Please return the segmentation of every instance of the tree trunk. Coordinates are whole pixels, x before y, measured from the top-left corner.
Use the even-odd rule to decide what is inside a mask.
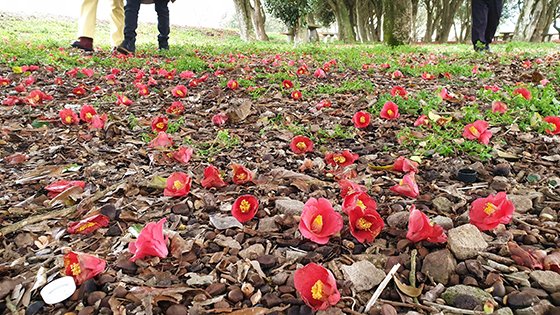
[[[412,4],[411,0],[385,0],[384,4],[385,12],[383,24],[384,40],[389,46],[395,46],[410,43],[412,32]]]
[[[535,42],[542,41],[544,35],[548,33],[548,30],[554,19],[554,12],[560,4],[560,0],[526,0],[523,4],[516,26],[514,34],[514,40]]]
[[[265,28],[266,16],[262,5],[261,0],[254,0],[254,6],[252,16],[252,20],[257,39],[260,41],[267,41],[270,39],[266,33]]]
[[[252,18],[252,9],[250,5],[249,0],[234,0],[239,26],[240,36],[243,41],[251,41],[255,40],[255,35]]]
[[[372,2],[369,0],[356,0],[356,4],[355,8],[356,14],[356,23],[357,31],[359,39],[362,43],[373,40],[371,37],[373,25],[372,23],[374,10],[372,6]]]
[[[423,41],[428,43],[432,41],[432,36],[434,23],[433,19],[434,19],[433,5],[433,1],[431,0],[424,0],[424,2],[426,9],[427,14],[426,19],[426,29]]]
[[[353,0],[328,0],[328,3],[333,11],[336,17],[338,29],[338,39],[345,42],[355,42],[356,38],[353,26],[354,26],[353,19]]]
[[[412,39],[415,43],[419,38],[419,37],[417,25],[417,21],[419,6],[419,1],[421,0],[412,0]]]
[[[382,35],[382,31],[383,11],[384,13],[383,4],[383,0],[374,0],[372,1],[374,9],[375,21],[371,21],[374,28],[373,33],[373,39],[371,40],[377,41],[381,41]]]
[[[441,18],[440,18],[437,32],[436,41],[444,43],[448,41],[449,35],[454,22],[454,18],[456,13],[464,0],[452,0],[448,1],[444,0],[442,4]]]

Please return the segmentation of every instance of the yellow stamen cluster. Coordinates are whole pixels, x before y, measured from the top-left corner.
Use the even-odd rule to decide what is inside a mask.
[[[488,202],[485,207],[484,210],[485,213],[490,216],[491,215],[499,208],[497,206],[489,202]]]
[[[394,111],[393,111],[389,109],[388,111],[387,109],[387,113],[389,116],[393,116],[394,115]]]
[[[476,137],[480,136],[480,133],[476,127],[472,126],[470,128],[469,126],[469,131]]]
[[[177,190],[178,190],[182,189],[185,185],[181,181],[177,180],[175,180],[173,184],[173,187]]]
[[[72,275],[76,276],[80,274],[81,273],[81,269],[79,264],[77,263],[75,263],[71,265],[70,268]]]
[[[360,207],[363,211],[364,210],[367,208],[363,202],[361,201],[363,200],[358,199],[356,202],[356,206]]]
[[[85,114],[86,119],[92,119],[93,115],[92,114],[88,112],[88,113]]]
[[[318,300],[322,300],[323,298],[324,292],[324,285],[322,281],[321,280],[317,280],[313,286],[312,285],[311,291],[313,299]]]
[[[305,150],[307,147],[307,145],[303,142],[298,142],[296,145],[297,148],[301,150]]]
[[[72,121],[72,117],[70,116],[66,116],[65,120],[67,123],[71,123]]]
[[[339,163],[337,164],[342,164],[346,162],[346,158],[343,156],[337,155],[339,156],[334,156],[333,158],[334,162]]]
[[[322,231],[323,227],[323,219],[322,215],[317,215],[313,221],[311,226],[311,230],[316,233],[320,233]]]
[[[366,122],[366,118],[363,116],[362,115],[359,119],[360,123],[362,123],[362,124]]]
[[[369,221],[368,221],[362,217],[363,218],[359,218],[356,222],[356,227],[361,230],[369,230],[373,224]]]
[[[250,204],[246,199],[242,200],[239,207],[242,213],[247,213],[250,209]]]
[[[76,232],[81,232],[87,229],[96,225],[96,223],[94,222],[87,222],[80,226],[76,229]]]
[[[159,129],[163,129],[164,127],[164,123],[162,122],[160,122],[156,124],[156,127]]]

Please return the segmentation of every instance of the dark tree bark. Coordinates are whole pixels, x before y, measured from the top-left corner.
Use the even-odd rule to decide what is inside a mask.
[[[338,34],[339,40],[346,42],[355,42],[356,38],[356,35],[354,31],[355,19],[354,0],[327,0],[336,17],[338,29]]]
[[[412,4],[411,0],[385,0],[384,4],[385,12],[383,25],[384,37],[384,41],[391,46],[395,46],[410,43],[412,31]]]

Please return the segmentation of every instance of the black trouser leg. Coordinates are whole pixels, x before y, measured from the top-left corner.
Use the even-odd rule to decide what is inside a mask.
[[[169,48],[168,44],[168,40],[170,31],[170,20],[169,15],[168,0],[155,0],[155,9],[157,13],[158,19],[158,30],[159,32],[158,39],[159,49],[167,49]]]
[[[500,19],[503,5],[503,0],[489,0],[488,13],[487,24],[485,32],[485,41],[487,45],[492,43],[494,37],[499,24]]]
[[[472,0],[471,6],[472,8],[472,42],[475,48],[475,50],[479,50],[478,46],[482,45],[486,46],[488,43],[486,40],[486,31],[488,22],[489,2],[490,0]]]
[[[138,24],[138,15],[141,3],[141,0],[127,0],[125,8],[125,15],[124,40],[122,46],[131,52],[135,52],[136,31]]]

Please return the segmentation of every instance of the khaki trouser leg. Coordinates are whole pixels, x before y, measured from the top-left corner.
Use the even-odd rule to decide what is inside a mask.
[[[124,0],[112,0],[111,23],[111,36],[112,46],[115,47],[119,46],[124,40]]]
[[[80,16],[78,20],[78,37],[88,37],[93,39],[95,34],[96,18],[98,0],[83,0],[81,7]]]

